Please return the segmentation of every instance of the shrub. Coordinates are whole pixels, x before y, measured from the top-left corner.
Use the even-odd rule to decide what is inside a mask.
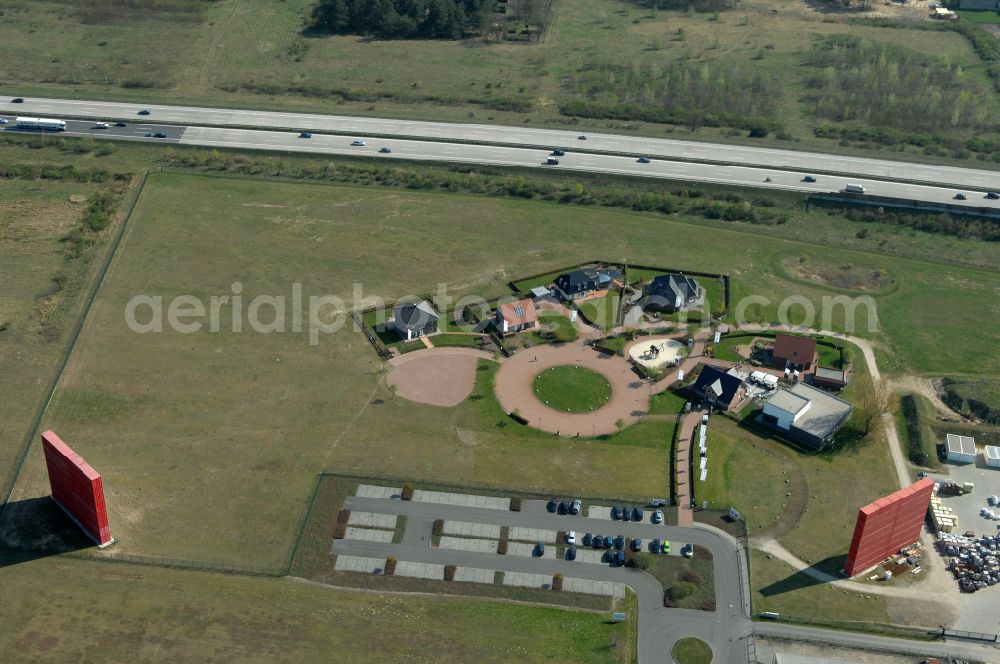
[[[695,589],[694,584],[686,581],[678,581],[671,586],[667,592],[670,600],[677,602],[682,600],[692,595]]]
[[[558,573],[553,576],[551,588],[555,591],[561,591],[563,588],[563,583],[564,579],[563,574]]]
[[[384,575],[394,575],[395,570],[397,561],[395,557],[389,556],[386,560],[384,570]]]
[[[522,505],[522,499],[519,497],[513,497],[510,501],[510,510],[517,512],[521,511]]]
[[[444,569],[444,581],[454,581],[455,574],[457,569],[455,565],[446,565]]]
[[[444,520],[442,519],[438,519],[433,522],[432,530],[432,534],[436,536],[440,536],[443,532]]]
[[[338,524],[334,527],[333,534],[333,539],[343,539],[346,534],[346,526],[343,524]]]
[[[407,482],[403,485],[401,497],[403,501],[408,501],[412,500],[415,488],[411,482]]]

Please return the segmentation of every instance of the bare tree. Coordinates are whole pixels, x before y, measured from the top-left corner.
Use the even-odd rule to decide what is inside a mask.
[[[862,420],[863,434],[868,435],[874,429],[876,424],[889,410],[890,402],[888,389],[883,381],[874,379],[870,374],[865,373],[855,378],[855,388],[856,400]]]

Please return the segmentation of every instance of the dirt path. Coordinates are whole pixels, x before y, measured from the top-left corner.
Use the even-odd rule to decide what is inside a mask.
[[[946,421],[961,421],[961,418],[944,403],[933,386],[930,379],[920,376],[907,375],[887,381],[890,390],[896,393],[917,393],[926,398],[934,406],[937,416]]]

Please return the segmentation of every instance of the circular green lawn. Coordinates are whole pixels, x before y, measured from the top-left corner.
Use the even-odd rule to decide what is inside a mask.
[[[713,658],[712,650],[706,642],[696,638],[685,638],[677,641],[674,645],[671,653],[674,660],[679,664],[710,664]]]
[[[550,368],[543,371],[535,377],[533,386],[536,397],[550,407],[565,412],[588,412],[597,409],[606,404],[612,393],[612,388],[604,376],[592,370],[573,366],[565,365]]]

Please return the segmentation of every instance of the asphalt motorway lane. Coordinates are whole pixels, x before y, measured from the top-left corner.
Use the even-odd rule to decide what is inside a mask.
[[[138,122],[128,122],[125,127],[117,127],[111,122],[107,128],[99,128],[95,122],[78,120],[66,120],[66,130],[57,132],[49,131],[25,130],[17,128],[14,123],[14,116],[0,116],[8,120],[7,124],[0,125],[0,130],[12,133],[20,133],[32,135],[42,135],[48,138],[57,138],[63,136],[91,136],[96,138],[178,143],[187,129],[183,126]],[[156,133],[166,134],[164,138],[155,138]]]
[[[683,543],[692,543],[710,550],[713,556],[717,610],[713,612],[667,608],[663,606],[663,588],[652,576],[635,570],[588,563],[509,556],[350,540],[336,540],[332,553],[374,557],[395,556],[400,560],[544,574],[562,573],[566,576],[625,583],[636,592],[639,602],[639,663],[672,662],[669,655],[674,641],[687,636],[696,636],[711,644],[717,662],[746,662],[746,638],[753,628],[748,617],[749,607],[743,604],[746,588],[738,558],[736,541],[726,534],[706,526],[690,528],[652,524],[648,522],[628,522],[528,511],[517,512],[412,501],[372,498],[350,497],[345,503],[345,509],[404,515],[410,518],[455,520],[532,528],[623,535],[630,537],[669,539],[677,552]]]

